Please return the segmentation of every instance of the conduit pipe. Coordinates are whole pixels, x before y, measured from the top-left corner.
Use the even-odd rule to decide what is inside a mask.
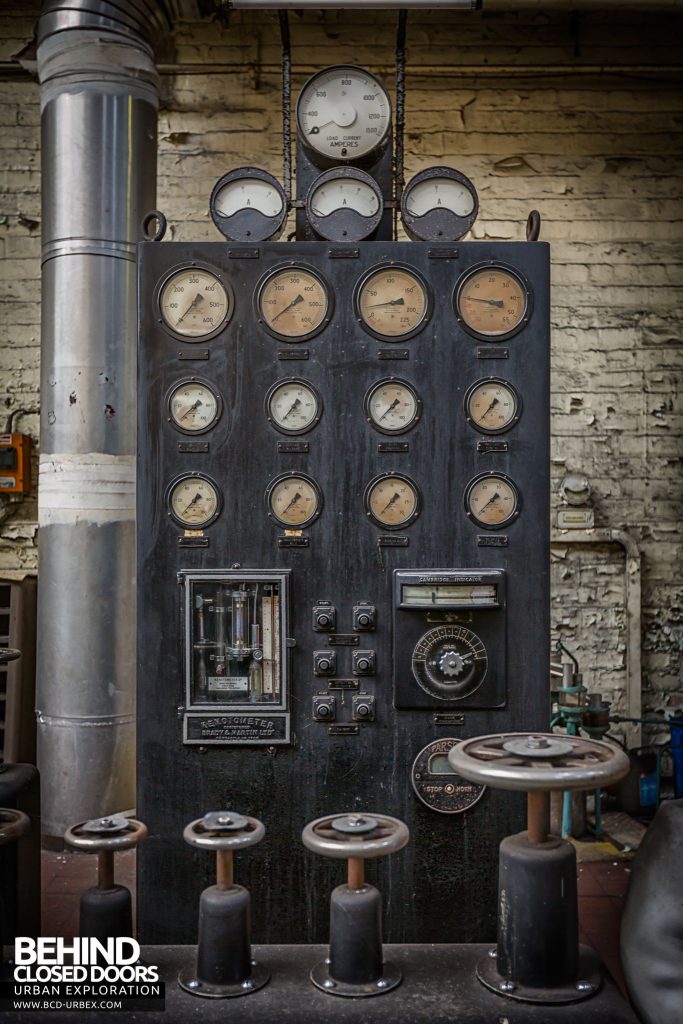
[[[46,0],[39,23],[37,58],[41,98],[42,160],[42,245],[41,453],[39,475],[39,555],[37,687],[38,761],[42,776],[44,832],[60,837],[69,824],[134,806],[135,614],[136,248],[142,216],[155,206],[158,81],[151,44],[171,24],[162,4],[147,0]]]

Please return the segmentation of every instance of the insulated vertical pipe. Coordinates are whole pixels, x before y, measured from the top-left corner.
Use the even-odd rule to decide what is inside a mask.
[[[37,700],[39,759],[43,786],[44,832],[60,836],[70,822],[89,819],[134,806],[135,625],[135,537],[136,245],[141,217],[155,206],[158,79],[150,46],[141,33],[160,29],[158,5],[146,3],[147,18],[141,18],[140,5],[123,0],[93,0],[85,9],[76,0],[46,1],[39,25],[38,66],[41,91],[42,163],[42,313]]]

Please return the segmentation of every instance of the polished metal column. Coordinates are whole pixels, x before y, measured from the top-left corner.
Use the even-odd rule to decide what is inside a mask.
[[[39,761],[43,790],[43,827],[48,835],[61,836],[70,823],[134,807],[135,622],[136,248],[142,216],[155,206],[158,81],[150,42],[170,27],[159,3],[122,0],[94,0],[85,7],[76,0],[47,0],[40,18],[37,55],[41,90],[43,263],[42,268],[41,448],[39,483],[39,560],[37,702]]]

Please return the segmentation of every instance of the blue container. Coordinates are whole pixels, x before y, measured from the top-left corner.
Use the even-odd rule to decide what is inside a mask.
[[[671,747],[673,766],[674,786],[675,798],[683,798],[683,715],[679,715],[671,718],[669,721],[671,733]]]

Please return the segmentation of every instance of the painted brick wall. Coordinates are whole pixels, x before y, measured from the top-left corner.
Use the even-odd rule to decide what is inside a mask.
[[[553,485],[568,471],[585,473],[593,483],[597,524],[625,529],[635,537],[643,553],[643,680],[645,709],[659,712],[680,702],[681,605],[681,370],[681,130],[683,125],[680,56],[681,16],[646,17],[608,12],[505,13],[495,10],[477,14],[411,14],[409,22],[406,169],[409,175],[436,162],[454,165],[474,180],[481,200],[473,238],[522,239],[528,209],[538,207],[543,217],[542,237],[553,244]],[[168,215],[172,239],[214,240],[218,237],[208,215],[208,195],[218,175],[235,166],[252,162],[280,175],[279,41],[275,16],[234,14],[228,26],[209,21],[178,24],[162,59],[158,206]],[[0,259],[0,303],[2,331],[0,410],[38,407],[40,203],[38,88],[11,59],[30,40],[39,4],[0,4]],[[553,550],[553,633],[578,653],[587,684],[622,704],[626,648],[622,552],[607,546],[578,549],[561,545]],[[308,74],[330,62],[366,63],[393,87],[393,16],[331,12],[291,17],[296,90]],[[36,565],[34,499],[15,506],[0,528],[0,572],[21,572]],[[38,418],[32,413],[18,424],[37,438]]]

